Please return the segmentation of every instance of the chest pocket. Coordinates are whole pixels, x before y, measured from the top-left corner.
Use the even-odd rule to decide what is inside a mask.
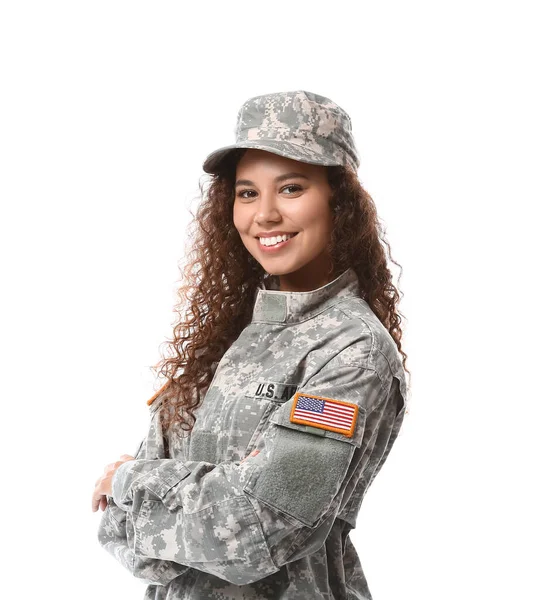
[[[254,379],[245,382],[240,389],[226,389],[213,384],[209,389],[200,407],[196,412],[197,419],[188,441],[187,459],[195,461],[202,460],[216,464],[225,460],[242,461],[255,446],[271,415],[280,404],[286,402],[296,391],[297,385],[280,382]]]

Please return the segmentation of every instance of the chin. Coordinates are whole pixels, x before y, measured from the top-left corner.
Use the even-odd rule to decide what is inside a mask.
[[[276,276],[287,275],[299,271],[300,267],[291,266],[285,267],[277,267],[279,268],[274,267],[268,268],[262,264],[264,271],[270,275]]]

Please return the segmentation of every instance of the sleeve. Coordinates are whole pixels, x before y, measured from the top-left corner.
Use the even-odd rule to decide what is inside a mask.
[[[112,496],[107,496],[108,503],[101,517],[97,535],[100,545],[130,572],[137,578],[149,583],[160,585],[166,585],[174,578],[190,570],[189,567],[167,560],[161,560],[149,557],[137,556],[134,551],[135,535],[133,520],[128,518],[128,513],[117,506],[114,502]],[[144,454],[145,444],[147,437],[141,442],[134,455],[139,461]]]
[[[135,533],[133,553],[144,559],[162,559],[201,570],[238,585],[249,584],[275,573],[285,564],[317,551],[326,541],[344,497],[351,493],[346,489],[356,469],[365,467],[364,457],[374,448],[379,427],[384,420],[396,420],[396,409],[389,393],[389,382],[376,371],[352,365],[339,365],[322,369],[272,414],[257,448],[260,452],[239,463],[228,461],[217,464],[171,459],[127,461],[117,469],[112,482],[113,500],[133,524]],[[318,419],[314,414],[320,400],[333,411],[333,417],[324,412]]]

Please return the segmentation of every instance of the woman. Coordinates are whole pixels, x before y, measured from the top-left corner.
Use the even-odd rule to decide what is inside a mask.
[[[303,91],[261,95],[250,99],[239,110],[235,143],[209,154],[203,168],[213,177],[197,217],[195,257],[187,266],[181,296],[189,302],[187,317],[174,327],[173,355],[160,364],[166,383],[149,401],[151,425],[136,453],[107,466],[94,491],[92,509],[104,509],[99,530],[99,543],[137,577],[148,583],[145,599],[371,599],[358,556],[347,534],[354,526],[363,497],[388,456],[405,416],[407,396],[397,291],[390,278],[374,204],[357,179],[358,158],[347,113],[327,98]]]

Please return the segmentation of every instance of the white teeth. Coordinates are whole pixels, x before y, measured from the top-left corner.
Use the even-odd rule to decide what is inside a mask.
[[[268,238],[258,238],[260,239],[260,243],[265,246],[271,246],[286,240],[287,240],[294,236],[292,235],[284,234],[286,235],[272,237]]]

